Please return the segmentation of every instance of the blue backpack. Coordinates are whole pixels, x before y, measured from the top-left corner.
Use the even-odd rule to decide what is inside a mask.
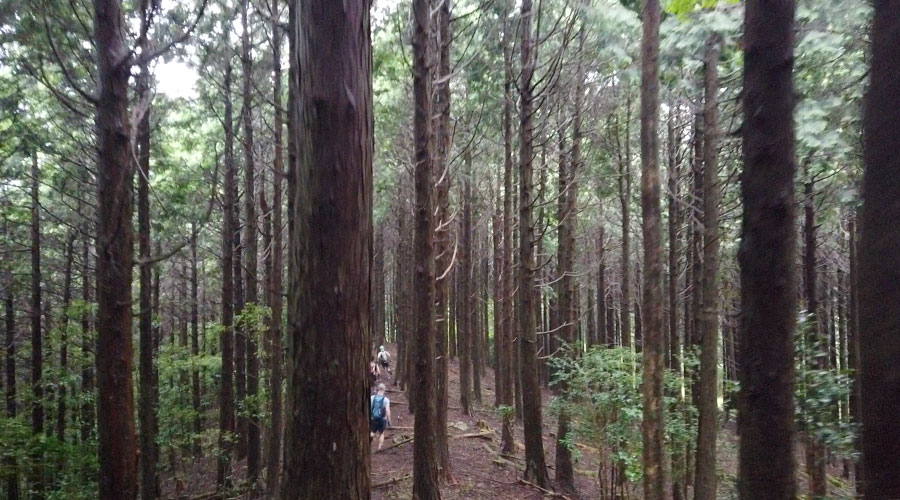
[[[373,420],[378,419],[383,419],[385,416],[385,396],[381,395],[374,395],[371,406],[371,417]]]

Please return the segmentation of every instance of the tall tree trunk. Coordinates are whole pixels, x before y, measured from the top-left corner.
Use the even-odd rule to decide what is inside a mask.
[[[437,384],[436,388],[437,408],[435,435],[438,457],[438,464],[441,481],[452,482],[452,477],[447,429],[448,381],[448,298],[450,282],[448,268],[452,263],[450,202],[449,198],[450,184],[451,124],[450,120],[451,102],[450,82],[452,77],[451,68],[451,45],[452,41],[450,0],[435,0],[440,2],[437,14],[437,26],[431,29],[437,34],[437,87],[435,91],[435,107],[434,114],[438,115],[435,132],[436,150],[434,160],[437,192],[436,251],[437,256],[436,272],[446,276],[436,283],[437,325]]]
[[[703,308],[700,320],[701,349],[700,362],[700,398],[695,490],[695,500],[715,500],[717,496],[716,447],[717,434],[718,398],[719,295],[718,290],[719,235],[718,230],[719,221],[718,146],[718,125],[717,108],[719,44],[718,38],[714,36],[707,43],[705,58],[704,141],[703,208],[703,221],[704,229],[702,290]]]
[[[258,256],[257,222],[255,199],[256,192],[253,126],[252,119],[252,61],[250,51],[250,27],[248,19],[248,10],[249,0],[241,0],[242,40],[243,103],[242,112],[245,186],[244,190],[245,218],[244,231],[245,306],[253,309],[258,306],[258,280],[257,276]],[[252,490],[256,488],[261,464],[260,447],[260,424],[258,412],[252,411],[251,416],[246,418],[248,479]],[[246,370],[247,397],[254,401],[259,389],[259,367],[256,334],[253,327],[245,322],[244,334],[246,341]]]
[[[793,110],[795,101],[792,80],[795,4],[793,0],[748,0],[745,12],[744,124],[742,128],[744,165],[742,180],[742,238],[739,254],[742,305],[739,415],[738,419],[739,451],[738,491],[741,499],[792,499],[796,497],[795,468],[792,449],[794,360],[793,337],[796,313],[794,194],[793,180],[796,167],[794,156]]]
[[[150,102],[138,124],[137,136],[138,226],[139,278],[138,324],[139,330],[139,404],[138,415],[140,435],[140,491],[142,499],[153,500],[159,497],[160,490],[157,469],[158,458],[155,453],[157,409],[158,404],[157,389],[154,385],[154,365],[156,354],[154,348],[152,318],[153,313],[151,301],[152,289],[151,236],[150,191],[149,186],[150,168]],[[148,64],[144,63],[140,67],[137,83],[139,100],[149,99],[151,77]],[[142,17],[141,32],[138,42],[144,51],[149,48],[147,19],[149,19],[148,2],[141,2]]]
[[[804,293],[807,304],[808,326],[806,341],[807,352],[815,352],[814,358],[807,360],[807,365],[804,369],[826,369],[827,351],[821,354],[820,349],[827,349],[827,342],[822,341],[823,323],[821,319],[822,309],[819,305],[816,249],[814,182],[809,171],[809,159],[808,157],[804,163],[804,200],[803,204],[804,214],[803,232],[804,236],[804,253],[803,257],[804,275]],[[827,495],[826,460],[826,451],[811,429],[807,429],[804,439],[806,450],[806,464],[809,481],[810,498],[819,499]]]
[[[16,394],[16,367],[15,363],[16,349],[15,337],[16,331],[14,305],[14,297],[8,288],[5,300],[5,351],[6,357],[5,364],[6,384],[5,405],[7,417],[11,420],[16,418],[17,413]],[[4,461],[4,465],[7,470],[6,475],[6,494],[10,500],[19,500],[19,470],[15,456],[9,456]]]
[[[435,261],[433,211],[433,138],[431,102],[432,86],[430,71],[432,61],[428,39],[430,30],[431,4],[430,0],[413,0],[412,7],[413,37],[413,91],[415,106],[414,121],[415,169],[415,219],[414,252],[415,271],[414,278],[414,316],[415,326],[413,383],[416,395],[415,404],[413,490],[412,495],[415,500],[439,499],[436,440],[434,436],[436,416],[435,372],[433,368],[435,329],[434,319],[435,277]]]
[[[82,361],[81,374],[81,392],[84,399],[81,406],[81,443],[89,440],[94,431],[94,376],[94,362],[90,358],[94,350],[93,335],[90,322],[91,316],[89,311],[84,310],[81,317],[81,348],[83,355],[86,359]],[[84,304],[89,304],[91,300],[91,292],[92,278],[90,274],[89,251],[90,244],[87,237],[82,243],[81,282],[81,298]]]
[[[191,405],[194,412],[192,430],[194,435],[192,441],[193,455],[198,458],[201,452],[200,441],[200,435],[202,431],[202,422],[200,384],[200,374],[196,362],[200,353],[199,334],[199,299],[197,231],[196,223],[192,223],[190,243],[191,256],[190,269],[190,280],[191,296],[190,300],[191,346],[190,345],[192,359],[191,364]]]
[[[859,265],[857,247],[857,215],[853,212],[848,223],[849,243],[849,288],[850,292],[849,303],[849,352],[848,367],[852,374],[852,388],[850,396],[850,413],[854,422],[858,424],[863,422],[861,412],[861,379],[859,371],[860,351],[859,295],[858,288]],[[864,494],[864,476],[863,459],[858,459],[855,464],[854,477],[857,496]],[[862,436],[857,436],[855,446],[856,450],[862,450]]]
[[[576,326],[579,316],[576,311],[578,303],[574,292],[575,252],[575,232],[577,225],[577,202],[578,193],[577,172],[580,166],[582,133],[581,126],[581,108],[583,104],[583,71],[582,60],[585,36],[585,28],[583,23],[578,32],[578,60],[576,64],[574,108],[571,159],[567,164],[564,143],[565,127],[560,127],[559,190],[559,205],[561,209],[558,218],[558,273],[560,277],[558,298],[559,308],[560,339],[571,346],[570,356],[574,357],[576,350],[575,343]],[[575,494],[576,490],[572,454],[569,447],[570,417],[566,411],[562,410],[559,415],[558,420],[555,466],[555,478],[557,487],[566,493]],[[564,393],[569,390],[565,384],[559,388]]]
[[[60,341],[60,368],[63,380],[59,384],[57,396],[58,400],[56,419],[56,433],[59,443],[65,443],[67,406],[67,385],[65,381],[68,377],[68,325],[70,317],[69,312],[72,294],[72,272],[74,253],[75,233],[71,231],[67,238],[65,249],[65,258],[62,315],[62,321],[60,327],[61,336]]]
[[[896,306],[900,293],[898,258],[900,251],[897,225],[900,163],[896,153],[900,140],[896,125],[900,112],[895,104],[900,96],[900,56],[900,14],[894,1],[876,0],[872,37],[871,81],[864,109],[864,149],[865,171],[863,182],[862,232],[859,249],[859,300],[860,368],[862,391],[862,447],[865,476],[864,499],[900,498],[900,477],[896,465],[897,452],[900,448],[900,438],[895,427],[897,413],[900,409],[900,388],[896,383],[900,374],[896,360],[900,352],[900,311]]]
[[[327,0],[302,1],[294,10],[296,57],[291,59],[291,69],[300,92],[293,106],[298,161],[292,193],[295,229],[290,240],[291,278],[287,417],[284,474],[281,498],[301,499],[342,498],[353,500],[369,497],[369,470],[367,428],[367,383],[368,349],[371,340],[370,291],[373,228],[372,221],[372,176],[373,132],[369,3],[359,0],[337,3]],[[311,402],[323,411],[311,411]]]
[[[459,363],[460,407],[463,415],[471,415],[473,366],[472,355],[474,348],[474,333],[473,329],[475,322],[473,317],[474,295],[473,284],[474,274],[473,267],[472,206],[471,200],[472,192],[469,177],[471,173],[471,162],[470,157],[467,153],[466,160],[466,170],[464,179],[462,227],[461,243],[462,249],[460,261],[460,320],[458,324],[459,334]]]
[[[523,0],[521,4],[520,25],[521,38],[520,125],[519,158],[520,171],[519,232],[520,258],[518,300],[520,367],[525,445],[525,478],[546,489],[550,482],[545,463],[542,436],[542,418],[540,385],[537,368],[534,279],[535,266],[534,251],[535,238],[532,213],[533,209],[533,137],[534,131],[533,112],[533,76],[535,69],[535,43],[532,32],[532,0]]]
[[[501,380],[503,399],[501,404],[509,408],[514,407],[516,398],[514,379],[515,355],[513,348],[513,338],[518,335],[515,326],[513,303],[514,298],[513,277],[514,272],[512,247],[513,243],[513,218],[512,207],[513,189],[512,114],[513,102],[512,43],[506,42],[503,47],[504,63],[504,101],[502,122],[504,141],[503,192],[502,212],[503,224],[502,253],[502,294],[501,313],[503,320],[503,329],[501,350],[504,361],[501,371]],[[503,417],[501,440],[501,452],[508,454],[515,448],[510,412],[504,412]],[[512,31],[506,14],[503,25],[504,41],[510,40]],[[507,14],[511,9],[511,1],[505,4]]]
[[[644,0],[643,9],[642,67],[641,94],[641,152],[642,168],[641,187],[642,209],[642,229],[644,250],[643,271],[644,275],[642,332],[643,342],[643,444],[644,498],[648,500],[665,500],[663,393],[664,352],[664,313],[663,308],[662,233],[659,167],[658,126],[659,112],[659,32],[661,12],[659,0]]]
[[[604,226],[601,224],[598,228],[597,245],[598,243],[598,265],[597,272],[598,276],[597,291],[597,301],[598,319],[597,317],[599,343],[608,347],[614,345],[614,334],[611,322],[613,314],[609,306],[609,300],[607,291],[605,232]]]
[[[233,113],[231,95],[232,69],[230,49],[226,48],[225,52],[224,95],[224,145],[225,167],[222,240],[222,321],[223,329],[220,341],[222,357],[219,410],[219,421],[217,483],[219,490],[229,489],[231,485],[231,468],[232,436],[235,430],[233,373],[234,367],[234,286],[233,269],[235,222],[234,217],[236,168],[234,163],[233,128]]]
[[[267,493],[272,497],[277,497],[280,483],[282,436],[283,431],[282,404],[283,361],[282,356],[282,323],[283,309],[282,286],[283,260],[282,203],[282,190],[284,166],[283,161],[283,145],[282,78],[281,58],[282,34],[279,17],[280,9],[278,0],[273,0],[272,8],[273,16],[272,22],[273,88],[274,118],[274,146],[272,216],[273,246],[272,251],[272,275],[270,286],[272,319],[271,324],[272,353],[270,379],[271,403],[271,427],[269,435],[267,466]]]
[[[667,179],[668,229],[669,246],[668,251],[668,334],[669,338],[668,349],[668,367],[677,373],[681,373],[680,359],[681,355],[681,338],[679,333],[678,294],[678,288],[680,272],[679,265],[680,252],[678,230],[680,224],[681,214],[679,191],[680,164],[677,157],[678,143],[675,127],[675,121],[678,110],[677,106],[670,105],[669,114],[667,122],[667,157],[668,175]]]
[[[624,146],[625,152],[624,157],[619,157],[619,167],[618,184],[621,212],[621,227],[622,231],[621,252],[622,274],[621,290],[622,298],[620,306],[620,339],[621,345],[627,347],[631,346],[631,277],[630,254],[630,220],[631,186],[632,182],[631,171],[630,136],[631,106],[631,96],[629,90],[626,101],[626,112]]]
[[[33,400],[31,418],[32,432],[37,436],[44,432],[44,391],[42,378],[43,372],[43,342],[41,318],[42,310],[40,202],[39,194],[40,180],[40,170],[38,164],[37,152],[33,152],[31,167],[31,307],[30,315],[31,323],[31,383]],[[43,498],[44,491],[42,454],[39,450],[34,457],[35,465],[30,469],[27,480],[31,494],[30,498],[37,499]]]
[[[99,220],[97,237],[98,311],[97,371],[99,392],[98,413],[100,474],[99,479],[99,499],[134,499],[137,493],[137,451],[135,433],[132,379],[132,278],[133,244],[132,211],[132,154],[128,94],[131,65],[129,52],[124,38],[125,26],[120,0],[94,0],[94,32],[98,65],[99,97],[96,118],[98,153],[98,210]]]

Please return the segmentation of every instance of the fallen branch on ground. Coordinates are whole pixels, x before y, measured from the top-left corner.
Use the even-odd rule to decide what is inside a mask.
[[[390,445],[378,451],[379,452],[383,452],[387,451],[391,449],[413,441],[413,437],[409,437],[397,442]]]
[[[401,476],[377,483],[371,485],[370,489],[375,489],[387,486],[410,478],[412,476],[408,473],[407,475]]]
[[[526,485],[533,487],[539,490],[548,496],[555,498],[559,498],[565,500],[572,500],[571,498],[563,494],[549,490],[531,482],[524,479],[520,479],[519,482]]]

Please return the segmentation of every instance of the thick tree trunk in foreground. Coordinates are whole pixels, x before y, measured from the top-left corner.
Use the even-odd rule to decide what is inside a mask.
[[[413,0],[412,7],[413,37],[413,93],[415,105],[414,122],[415,166],[414,175],[415,179],[414,290],[414,350],[410,352],[415,399],[413,498],[417,500],[440,499],[434,429],[436,406],[434,358],[434,342],[436,331],[434,320],[435,279],[432,172],[433,165],[431,95],[432,86],[429,71],[431,62],[428,40],[430,30],[431,2],[427,0]]]
[[[644,482],[643,486],[644,498],[648,500],[665,500],[663,393],[664,351],[663,273],[662,262],[661,183],[659,173],[658,120],[659,112],[659,29],[661,12],[659,0],[644,0],[643,15],[641,106],[641,155],[642,165],[641,188],[642,210],[642,229],[644,250],[643,271],[644,276],[642,333],[643,341],[643,457]]]
[[[293,193],[294,227],[290,243],[291,275],[287,417],[282,498],[301,499],[341,498],[350,500],[369,498],[368,387],[366,375],[370,337],[370,272],[372,257],[372,177],[373,131],[369,2],[358,0],[336,3],[330,0],[314,0],[300,3],[295,12],[296,59],[290,61],[300,92],[290,113],[295,114],[298,161]]]
[[[863,186],[862,232],[859,249],[859,299],[860,367],[862,390],[862,449],[865,474],[864,498],[873,500],[900,498],[900,471],[897,466],[897,457],[900,452],[900,435],[896,430],[896,420],[900,407],[900,366],[896,363],[900,352],[900,276],[900,237],[896,220],[900,213],[900,160],[896,153],[900,143],[900,132],[896,125],[900,119],[900,109],[896,106],[900,93],[900,16],[895,1],[876,0],[873,32],[871,81],[864,113],[864,146],[865,172]]]
[[[788,500],[796,497],[795,468],[792,446],[794,432],[792,395],[794,379],[793,337],[795,325],[797,293],[795,272],[794,175],[796,169],[792,115],[795,101],[792,80],[795,5],[793,0],[748,0],[745,13],[745,43],[743,153],[742,199],[744,208],[740,251],[742,318],[740,324],[741,340],[738,434],[740,442],[738,484],[739,497],[743,500]]]
[[[719,42],[715,37],[707,43],[705,61],[704,138],[703,213],[704,235],[702,289],[703,310],[699,323],[701,335],[699,417],[696,465],[695,500],[716,500],[717,494],[716,451],[718,402],[717,397],[718,388],[719,308],[718,278],[719,244],[718,227],[719,223],[718,144],[718,131],[717,108]]]
[[[535,262],[534,256],[533,195],[533,96],[532,79],[535,69],[534,40],[532,34],[532,0],[522,0],[520,22],[521,41],[520,112],[520,185],[519,230],[520,258],[518,300],[520,366],[525,445],[525,478],[544,488],[548,488],[550,483],[545,462],[542,437],[542,416],[540,386],[538,372],[534,282]]]
[[[128,92],[130,72],[129,50],[124,39],[125,27],[120,0],[95,0],[94,29],[98,63],[99,97],[96,119],[98,154],[98,232],[97,236],[98,330],[97,352],[99,455],[99,499],[124,500],[135,498],[137,493],[137,459],[132,382],[132,280],[133,246],[132,211],[132,155]]]

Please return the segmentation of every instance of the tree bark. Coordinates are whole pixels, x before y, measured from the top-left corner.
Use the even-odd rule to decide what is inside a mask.
[[[437,385],[436,389],[437,405],[435,436],[438,455],[438,465],[441,481],[452,482],[452,477],[447,428],[448,382],[448,301],[450,278],[448,268],[452,263],[450,202],[449,198],[450,184],[451,124],[450,120],[451,102],[451,46],[452,40],[450,0],[435,0],[440,2],[437,14],[437,26],[431,28],[437,35],[438,62],[436,75],[438,83],[434,93],[437,118],[435,166],[438,217],[436,229],[436,273],[447,275],[436,283],[437,325]]]
[[[372,179],[373,131],[369,2],[358,0],[337,3],[327,0],[302,1],[294,10],[292,37],[297,50],[290,64],[299,93],[291,111],[294,116],[298,160],[292,193],[295,227],[290,238],[291,277],[287,416],[284,474],[280,497],[295,499],[345,498],[355,499],[369,498],[368,393],[367,372],[369,344],[371,340],[370,291],[373,228],[372,221]]]
[[[900,138],[896,125],[900,112],[894,104],[900,96],[900,56],[900,14],[894,1],[876,0],[872,37],[871,81],[864,108],[864,160],[862,232],[859,248],[859,314],[862,435],[862,447],[865,476],[864,499],[900,498],[900,476],[898,472],[896,458],[900,448],[900,438],[894,426],[900,406],[900,388],[896,383],[900,374],[896,360],[900,352],[900,311],[896,307],[900,294],[898,278],[900,249],[896,224],[898,209],[897,197],[900,192],[899,162],[896,153]]]
[[[412,7],[413,39],[413,73],[415,165],[414,174],[415,181],[414,290],[414,315],[415,327],[413,384],[415,388],[415,429],[413,481],[412,497],[417,500],[439,499],[441,495],[438,487],[437,452],[434,427],[436,419],[435,371],[433,367],[435,333],[435,261],[433,209],[433,141],[431,93],[432,89],[430,70],[432,62],[428,40],[432,5],[429,0],[413,0]]]
[[[659,32],[661,12],[659,0],[644,0],[642,17],[643,21],[641,98],[641,153],[642,167],[641,188],[642,210],[642,228],[644,251],[643,272],[644,276],[642,332],[643,342],[643,459],[644,480],[643,487],[644,498],[648,500],[665,500],[663,393],[664,357],[664,323],[662,277],[662,225],[661,221],[658,131],[659,101]]]
[[[794,93],[792,79],[795,4],[793,0],[748,0],[745,12],[745,43],[743,153],[742,198],[743,206],[741,247],[738,254],[741,276],[740,396],[738,421],[739,451],[738,493],[742,500],[756,499],[765,500],[792,499],[796,497],[795,468],[792,448],[794,361],[793,337],[797,302],[795,269],[794,176],[796,168],[793,129]]]
[[[630,90],[626,102],[626,112],[624,146],[625,150],[624,158],[619,156],[619,168],[618,185],[621,210],[621,226],[622,232],[621,251],[622,273],[621,291],[622,297],[620,308],[620,341],[622,346],[631,347],[631,289],[630,240],[630,218],[631,186],[632,182],[631,171],[630,136],[631,106]]]
[[[39,193],[40,179],[40,170],[38,164],[37,152],[33,152],[31,167],[31,307],[30,315],[31,323],[31,381],[33,401],[31,416],[32,433],[38,436],[44,432],[44,391],[42,378],[43,372],[43,341],[41,320],[42,308],[41,241],[40,216],[40,197]],[[44,487],[42,466],[34,466],[29,472],[27,480],[32,499],[38,499],[43,498]],[[42,462],[42,455],[38,455],[34,457],[38,464]]]
[[[137,126],[138,233],[139,269],[139,292],[138,315],[139,339],[139,404],[138,415],[140,434],[140,491],[142,499],[151,500],[158,498],[160,493],[157,469],[158,458],[155,453],[156,427],[158,399],[158,389],[154,383],[154,366],[156,354],[154,347],[152,319],[153,312],[151,301],[152,295],[151,226],[149,178],[150,174],[150,101]],[[149,65],[141,64],[137,82],[139,99],[149,99],[150,81]],[[149,18],[148,3],[142,2],[142,16],[141,35],[138,41],[143,50],[147,50],[149,46],[146,33],[147,27],[145,20]]]
[[[700,361],[700,398],[697,453],[696,462],[695,500],[716,500],[717,493],[716,453],[718,402],[719,295],[718,291],[719,243],[718,227],[719,223],[718,142],[718,124],[717,109],[719,42],[714,35],[707,43],[705,58],[704,141],[703,206],[703,257],[702,290],[703,309],[700,321],[701,350]]]
[[[94,361],[89,358],[94,351],[93,335],[90,322],[91,316],[89,311],[84,311],[81,318],[82,352],[87,360],[83,361],[81,372],[81,391],[84,398],[81,408],[81,442],[87,442],[94,431],[95,414],[94,409]],[[81,297],[84,304],[89,304],[91,300],[91,279],[89,269],[89,242],[86,237],[82,244]]]
[[[460,316],[458,325],[459,351],[460,356],[459,361],[460,407],[463,415],[471,415],[473,370],[474,332],[475,321],[473,317],[474,295],[474,288],[473,253],[471,184],[468,178],[471,174],[471,159],[467,153],[466,160],[466,169],[464,181],[462,227],[460,269],[461,273],[459,282],[460,302]]]
[[[531,0],[523,0],[521,4],[520,25],[521,40],[520,123],[519,159],[520,172],[519,229],[520,260],[518,298],[520,369],[525,445],[525,478],[543,488],[548,488],[550,482],[545,463],[542,436],[542,418],[540,384],[537,368],[534,278],[535,267],[534,250],[535,239],[533,221],[533,136],[534,132],[533,113],[533,84],[532,80],[536,65],[534,52],[535,44],[531,28],[533,12]]]
[[[197,243],[198,231],[196,224],[192,222],[190,244],[191,255],[190,268],[190,315],[191,333],[190,346],[192,359],[191,364],[191,404],[194,412],[193,421],[193,439],[192,445],[194,457],[199,457],[201,452],[200,441],[200,435],[202,431],[202,425],[200,375],[196,362],[200,353],[199,334],[199,291]]]
[[[271,425],[269,436],[267,463],[267,492],[270,497],[278,497],[281,471],[283,420],[282,386],[283,382],[282,331],[283,301],[282,292],[283,254],[282,210],[283,156],[282,68],[281,63],[282,30],[278,16],[280,12],[278,0],[273,0],[272,9],[273,14],[272,29],[274,127],[274,146],[272,214],[272,275],[270,283],[271,311],[272,316],[270,333],[272,345],[270,380],[271,402]]]
[[[6,331],[5,350],[6,358],[5,362],[6,382],[5,404],[6,414],[9,419],[15,419],[17,414],[16,391],[16,366],[15,362],[16,350],[15,336],[16,332],[14,305],[14,298],[10,290],[7,290],[7,294],[4,300],[5,304],[5,327]],[[10,500],[18,500],[20,495],[19,488],[19,472],[16,456],[9,456],[4,461],[4,465],[7,469],[6,478],[6,494]]]
[[[99,97],[96,118],[98,153],[98,211],[99,219],[97,240],[98,254],[98,336],[97,349],[99,456],[99,499],[135,499],[137,492],[137,451],[135,434],[132,377],[132,278],[133,244],[132,213],[132,155],[128,92],[131,65],[129,52],[124,38],[125,24],[120,0],[94,0],[94,35],[98,63]]]
[[[244,167],[244,195],[245,215],[244,232],[245,306],[254,309],[258,306],[258,279],[257,275],[258,259],[258,225],[255,200],[256,193],[254,147],[252,115],[253,104],[251,91],[253,66],[250,51],[250,27],[248,19],[248,8],[249,0],[242,0],[241,5],[242,36],[241,40],[242,52],[241,57],[243,77],[243,104],[242,108]],[[260,445],[260,422],[254,404],[247,408],[251,415],[244,418],[246,427],[248,480],[251,484],[251,489],[255,489],[258,481],[261,464]],[[246,341],[246,396],[254,401],[259,389],[259,367],[256,334],[252,326],[246,323],[243,330]]]
[[[60,369],[64,379],[58,384],[59,388],[57,394],[58,402],[56,418],[56,432],[57,440],[61,443],[65,443],[67,406],[67,385],[65,380],[68,376],[68,324],[70,319],[69,310],[71,304],[72,290],[72,272],[74,253],[75,233],[71,231],[67,237],[65,249],[64,283],[63,288],[62,319],[60,330],[61,335],[60,342]]]
[[[224,95],[224,150],[225,162],[222,243],[222,321],[223,329],[220,341],[222,360],[220,394],[217,478],[217,484],[220,491],[231,488],[231,468],[232,436],[235,430],[233,373],[234,367],[234,280],[233,276],[234,264],[234,245],[235,223],[234,219],[235,191],[235,180],[233,114],[231,95],[232,69],[230,48],[225,48]],[[223,23],[223,28],[227,28],[227,23]]]

